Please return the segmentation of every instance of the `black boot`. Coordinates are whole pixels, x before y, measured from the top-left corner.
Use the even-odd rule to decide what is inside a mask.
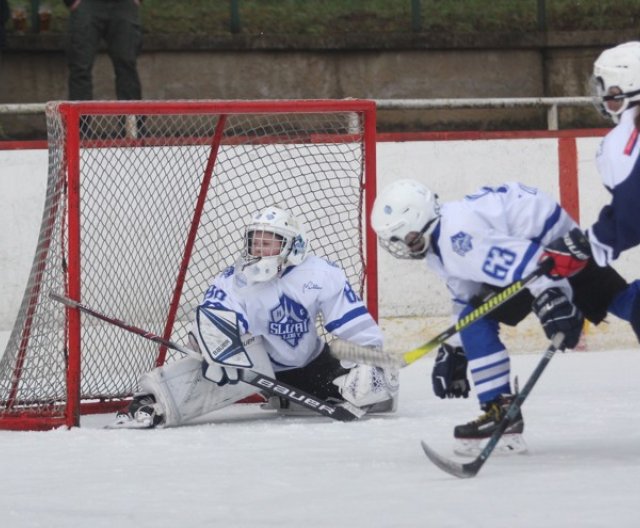
[[[454,430],[454,437],[460,439],[482,439],[489,438],[497,428],[499,423],[505,415],[515,395],[501,395],[493,401],[487,403],[482,406],[484,413],[476,419],[465,424],[456,426]],[[522,414],[520,410],[505,432],[505,434],[521,434],[524,429],[524,423]]]
[[[147,429],[154,428],[163,424],[165,419],[164,415],[159,413],[155,398],[152,394],[136,395],[126,410],[119,411],[116,415],[115,422],[106,428],[124,428]]]

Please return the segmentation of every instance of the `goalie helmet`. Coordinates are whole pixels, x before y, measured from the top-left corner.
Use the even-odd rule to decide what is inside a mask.
[[[382,190],[375,200],[371,216],[372,227],[377,234],[380,245],[395,257],[400,258],[424,258],[429,246],[429,237],[437,225],[440,215],[440,209],[437,196],[425,186],[417,181],[406,179],[400,179]]]
[[[611,117],[614,122],[618,122],[620,116],[626,109],[640,101],[640,42],[631,41],[603,51],[594,64],[592,82],[594,94],[597,98],[597,105],[602,114]]]
[[[309,241],[303,224],[287,210],[277,206],[271,206],[254,215],[250,223],[245,228],[244,247],[241,258],[240,269],[249,282],[266,282],[280,274],[289,266],[298,265],[306,258],[309,245]]]

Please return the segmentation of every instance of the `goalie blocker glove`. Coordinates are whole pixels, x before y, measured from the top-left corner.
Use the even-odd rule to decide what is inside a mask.
[[[569,299],[560,288],[553,287],[544,291],[533,301],[532,309],[539,319],[548,338],[551,339],[559,332],[563,333],[565,337],[560,350],[567,348],[572,349],[577,345],[581,334],[584,322],[584,317],[582,313]]]
[[[467,376],[467,368],[468,362],[466,356],[462,347],[455,347],[445,343],[439,347],[432,372],[432,379],[434,394],[440,398],[467,398],[470,390],[470,385]]]
[[[551,278],[557,279],[569,277],[577,273],[585,268],[591,256],[591,251],[589,241],[586,235],[578,228],[574,228],[562,237],[551,242],[548,246],[544,248],[540,261],[550,258],[553,260],[553,266],[546,274]]]
[[[206,305],[202,305],[197,308],[195,325],[189,335],[190,343],[203,355],[202,370],[203,377],[221,386],[228,384],[236,384],[240,379],[240,370],[246,368],[252,368],[253,364],[243,347],[253,339],[249,333],[241,334],[241,327],[237,313],[229,310],[219,309]]]

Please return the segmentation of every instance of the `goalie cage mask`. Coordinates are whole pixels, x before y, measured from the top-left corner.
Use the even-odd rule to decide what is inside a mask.
[[[281,207],[272,206],[263,210],[255,215],[245,229],[244,246],[241,258],[240,269],[249,282],[266,282],[281,274],[288,266],[294,266],[299,264],[306,258],[309,245],[309,241],[303,224],[289,212]]]

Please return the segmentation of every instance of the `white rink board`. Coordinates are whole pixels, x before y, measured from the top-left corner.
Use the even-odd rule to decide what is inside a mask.
[[[538,139],[464,140],[436,141],[382,142],[377,144],[378,190],[397,178],[414,178],[422,181],[435,190],[443,201],[457,199],[483,185],[493,185],[508,180],[518,180],[528,185],[536,186],[559,198],[557,139],[551,138]],[[41,219],[47,175],[47,154],[46,150],[0,151],[0,226],[0,291],[0,330],[10,330],[21,299],[31,265]],[[379,250],[379,293],[381,322],[389,337],[388,347],[400,350],[420,344],[448,326],[449,303],[447,293],[438,279],[419,263],[395,260]],[[609,201],[608,194],[601,184],[595,166],[594,157],[600,138],[578,138],[578,154],[581,223],[586,226],[596,218],[601,207]],[[612,323],[587,332],[588,340],[616,340],[616,346],[633,346],[635,339],[626,324]],[[636,248],[624,254],[615,266],[626,279],[633,280],[640,269],[640,249]],[[532,338],[525,348],[543,346],[544,342],[536,325],[530,323],[519,329]]]

